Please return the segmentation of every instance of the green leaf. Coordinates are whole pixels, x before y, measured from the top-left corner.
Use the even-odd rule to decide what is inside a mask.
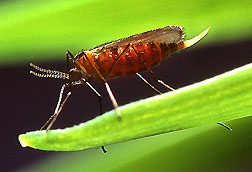
[[[120,111],[122,116],[122,120],[118,121],[114,110],[87,122],[70,128],[46,131],[35,131],[20,135],[19,138],[21,145],[43,150],[70,151],[81,150],[116,143],[139,138],[195,127],[219,122],[223,122],[252,115],[252,83],[250,80],[252,77],[252,63],[247,65],[195,84],[161,95],[156,96],[139,101],[120,107]]]

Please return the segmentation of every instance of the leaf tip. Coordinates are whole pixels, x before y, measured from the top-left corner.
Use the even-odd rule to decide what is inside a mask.
[[[29,146],[29,145],[25,136],[25,134],[22,134],[18,136],[18,139],[22,147],[26,147]]]

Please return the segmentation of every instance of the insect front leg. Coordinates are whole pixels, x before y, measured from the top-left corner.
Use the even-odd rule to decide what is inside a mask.
[[[56,107],[54,113],[41,128],[40,130],[43,130],[47,125],[46,131],[50,130],[52,126],[58,117],[60,113],[62,110],[62,109],[69,98],[72,94],[72,93],[70,90],[67,94],[62,103],[63,92],[64,94],[64,89],[67,87],[69,87],[69,84],[67,83],[63,85],[60,91],[58,102]],[[84,81],[80,80],[81,81],[76,81],[71,83],[71,86],[80,85],[85,83]]]
[[[68,81],[69,85],[69,89],[71,93],[72,91],[72,84],[70,83],[72,83],[71,79],[72,81],[70,73],[70,60],[69,55],[73,60],[74,58],[74,57],[71,52],[67,50],[66,53],[67,67],[67,69],[69,77]]]
[[[68,79],[68,84],[64,84],[61,89],[59,96],[58,102],[56,107],[54,113],[48,120],[40,129],[41,130],[42,130],[47,126],[46,130],[49,131],[52,126],[56,120],[58,116],[64,105],[72,93],[72,84],[70,72],[70,60],[69,56],[73,59],[74,57],[70,51],[66,51],[67,68],[69,78]],[[65,87],[69,87],[69,91],[70,90],[67,94],[67,95],[62,104],[61,103],[61,102]]]
[[[46,131],[50,130],[50,129],[56,120],[62,109],[64,105],[68,99],[71,95],[71,92],[69,91],[62,104],[61,105],[62,98],[64,91],[64,90],[66,86],[67,88],[68,84],[64,84],[61,89],[60,92],[58,102],[53,115],[52,115],[40,129],[41,130],[43,130],[47,125]]]

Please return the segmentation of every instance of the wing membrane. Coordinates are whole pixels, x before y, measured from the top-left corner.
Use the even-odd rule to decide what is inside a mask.
[[[175,26],[168,26],[161,28],[156,29],[141,33],[128,37],[100,45],[92,49],[95,50],[105,48],[110,48],[127,45],[127,44],[131,43],[134,44],[140,42],[148,42],[152,41],[162,43],[178,43],[184,40],[185,34],[184,36],[184,31],[183,27],[173,25]]]

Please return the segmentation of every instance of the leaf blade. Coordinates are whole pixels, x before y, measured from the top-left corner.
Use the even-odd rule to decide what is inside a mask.
[[[64,129],[45,131],[35,131],[20,135],[19,138],[22,146],[27,146],[43,150],[66,151],[72,151],[81,150],[124,141],[178,130],[230,120],[236,119],[252,115],[252,89],[251,91],[252,82],[249,80],[252,76],[252,63],[209,79],[162,95],[156,96],[142,100],[120,107],[122,117],[122,121],[118,121],[114,110],[106,113],[94,119],[79,125]]]

